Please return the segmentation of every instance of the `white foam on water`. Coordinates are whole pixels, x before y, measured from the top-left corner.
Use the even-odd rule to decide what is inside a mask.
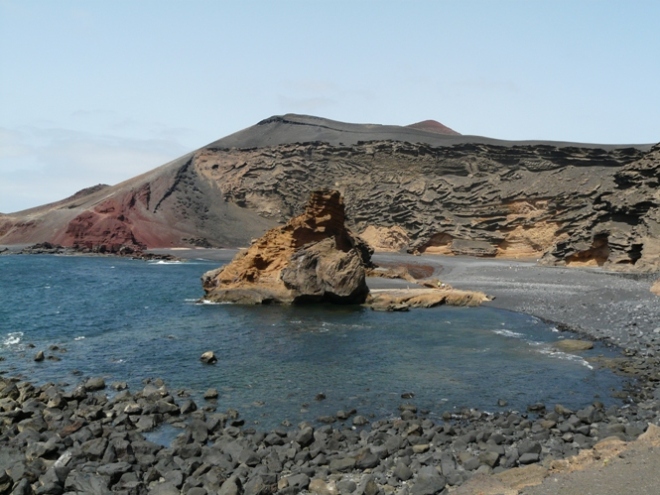
[[[78,341],[83,340],[87,337],[84,336],[78,336],[74,338],[74,341]]]
[[[506,337],[511,338],[523,339],[525,337],[524,334],[505,329],[501,329],[503,330],[493,330],[493,333]]]
[[[153,262],[148,262],[148,264],[153,265],[171,265],[180,264],[183,262],[179,261],[173,261],[160,260]]]
[[[24,334],[23,332],[11,332],[6,335],[2,342],[2,345],[7,347],[20,344],[22,338]]]
[[[590,370],[594,369],[590,363],[580,356],[563,352],[551,347],[547,346],[543,347],[539,346],[538,351],[540,353],[557,359],[574,362],[582,365],[586,367]]]

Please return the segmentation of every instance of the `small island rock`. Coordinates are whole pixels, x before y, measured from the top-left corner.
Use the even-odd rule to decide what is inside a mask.
[[[217,362],[217,357],[216,357],[214,352],[212,351],[205,351],[200,357],[200,361],[201,359],[202,363],[209,364],[213,364]]]
[[[364,302],[369,292],[366,282],[365,267],[371,267],[371,250],[363,240],[351,233],[345,226],[345,212],[343,200],[338,191],[324,190],[313,192],[303,214],[293,218],[284,226],[272,229],[256,241],[244,252],[239,253],[227,266],[205,273],[202,280],[206,300],[218,302],[230,302],[247,304],[329,302],[345,304],[360,304]]]
[[[594,346],[593,342],[589,341],[582,340],[568,339],[560,340],[554,343],[554,347],[561,351],[568,352],[578,352],[588,350],[593,348]]]

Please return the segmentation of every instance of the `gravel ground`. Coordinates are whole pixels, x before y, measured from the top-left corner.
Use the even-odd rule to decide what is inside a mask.
[[[375,261],[387,262],[405,261],[433,265],[436,269],[436,276],[456,288],[470,290],[480,290],[496,298],[487,305],[528,314],[563,325],[597,340],[606,340],[645,356],[652,356],[660,351],[660,298],[649,291],[652,281],[659,275],[641,275],[606,272],[598,269],[546,267],[527,262],[426,255],[419,257],[395,254],[379,254],[374,257]]]

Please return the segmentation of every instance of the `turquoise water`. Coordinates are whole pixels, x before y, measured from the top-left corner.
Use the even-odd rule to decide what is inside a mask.
[[[558,403],[577,408],[598,400],[611,404],[610,391],[621,386],[621,380],[606,370],[593,370],[584,359],[552,351],[551,342],[571,335],[559,334],[552,326],[532,317],[490,308],[440,308],[399,313],[380,313],[361,308],[324,306],[306,307],[208,305],[195,302],[202,296],[200,276],[218,263],[199,260],[182,263],[148,262],[106,257],[0,256],[0,357],[0,371],[39,382],[49,381],[76,384],[86,376],[104,376],[107,381],[128,381],[132,390],[138,390],[144,378],[163,378],[171,389],[187,389],[201,405],[203,392],[212,387],[220,390],[218,409],[237,408],[248,421],[271,427],[285,419],[294,422],[355,407],[361,414],[385,417],[396,414],[402,393],[414,392],[413,403],[434,415],[466,405],[494,412],[499,398],[520,411],[532,402]],[[220,360],[213,367],[200,364],[199,355],[212,349]],[[37,363],[31,359],[39,349],[62,360]],[[316,394],[325,393],[326,401],[314,401]],[[590,355],[607,353],[607,349],[597,348]],[[52,344],[67,351],[48,351]]]

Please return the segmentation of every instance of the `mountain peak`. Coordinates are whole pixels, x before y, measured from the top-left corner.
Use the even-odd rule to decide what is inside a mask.
[[[437,121],[433,120],[426,120],[419,122],[405,126],[407,127],[425,131],[430,132],[449,135],[461,135],[461,134],[448,127]]]

